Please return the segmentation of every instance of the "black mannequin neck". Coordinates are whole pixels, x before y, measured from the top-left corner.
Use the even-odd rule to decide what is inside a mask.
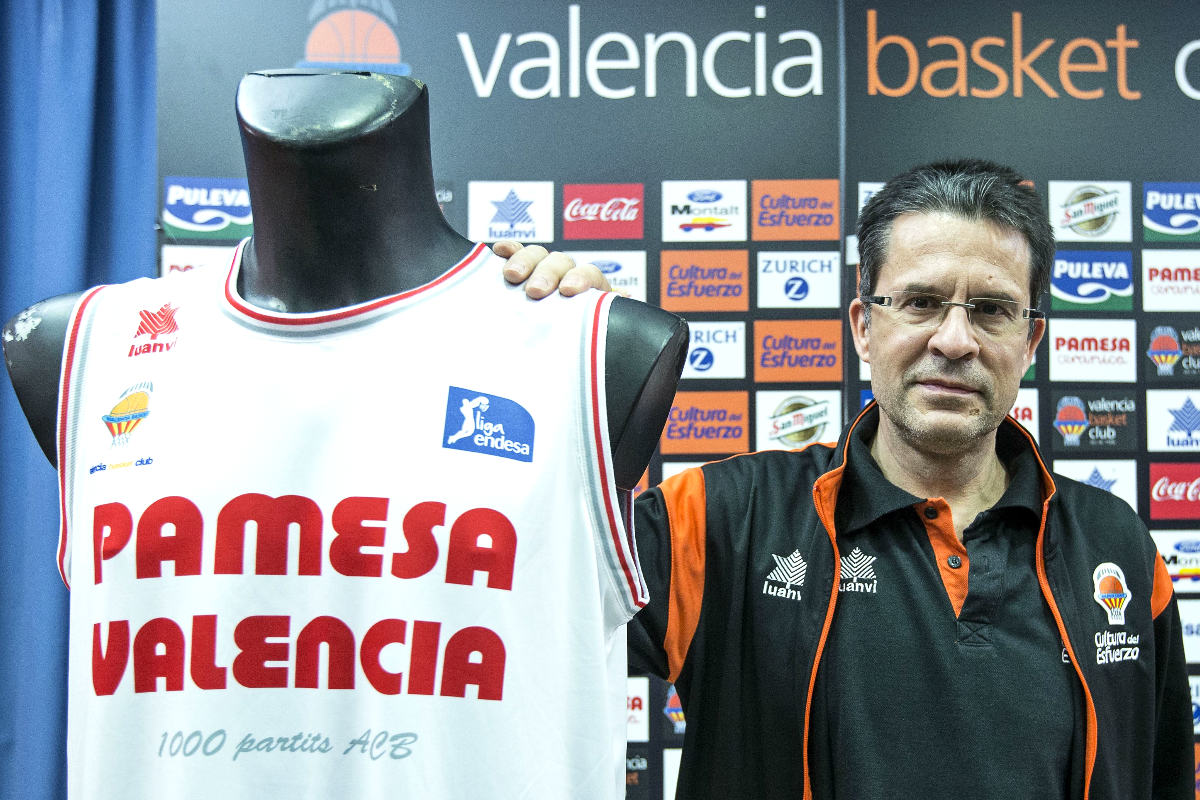
[[[239,290],[248,302],[280,312],[311,312],[352,305],[407,290],[432,280],[466,255],[473,245],[448,225],[436,201],[430,155],[428,93],[424,85],[412,79],[382,74],[284,70],[246,74],[239,87],[236,104],[254,218],[254,235],[243,256]]]

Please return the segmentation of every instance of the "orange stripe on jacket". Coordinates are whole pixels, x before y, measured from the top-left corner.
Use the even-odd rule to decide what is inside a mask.
[[[704,588],[706,551],[706,508],[704,479],[702,469],[690,469],[671,477],[660,485],[670,524],[671,571],[664,648],[667,655],[670,681],[674,682],[679,675],[698,624]]]
[[[1155,620],[1166,609],[1173,595],[1173,583],[1161,554],[1156,553],[1155,561],[1153,587],[1151,599],[1152,615]]]

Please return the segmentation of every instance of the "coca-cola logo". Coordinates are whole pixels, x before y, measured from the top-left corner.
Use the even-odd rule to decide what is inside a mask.
[[[630,197],[615,197],[603,202],[585,202],[582,198],[575,197],[568,202],[564,210],[564,221],[570,222],[585,221],[634,221],[638,219],[640,212],[640,198]]]
[[[1149,477],[1150,499],[1150,519],[1200,519],[1200,463],[1187,462],[1185,463],[1151,463]]]
[[[643,184],[568,184],[563,186],[563,239],[638,239],[643,237]]]
[[[1173,481],[1163,476],[1153,484],[1151,491],[1152,500],[1160,501],[1167,500],[1190,502],[1195,502],[1200,499],[1200,476],[1189,482],[1183,481]]]

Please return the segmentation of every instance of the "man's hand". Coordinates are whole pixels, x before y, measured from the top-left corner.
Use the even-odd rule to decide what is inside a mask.
[[[610,291],[612,287],[598,268],[591,264],[578,264],[569,256],[560,252],[549,252],[539,244],[525,247],[519,242],[502,240],[495,243],[492,248],[497,255],[508,259],[504,269],[504,278],[515,285],[525,281],[525,293],[532,299],[544,298],[556,289],[565,296],[572,296],[593,288]]]

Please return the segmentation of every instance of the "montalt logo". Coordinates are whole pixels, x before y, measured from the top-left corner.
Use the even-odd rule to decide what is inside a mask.
[[[398,16],[390,0],[314,0],[307,16],[311,27],[306,41],[304,58],[295,65],[300,68],[355,70],[403,75],[411,74],[411,66],[402,62],[400,45],[396,30],[398,26]]]
[[[170,176],[164,178],[162,222],[164,231],[168,238],[181,239],[205,239],[240,240],[252,232],[252,217],[247,183],[245,179]]]
[[[698,97],[702,78],[706,98],[739,99],[777,94],[786,98],[823,94],[823,47],[820,38],[808,30],[769,31],[767,5],[754,5],[754,21],[744,30],[722,31],[703,43],[685,31],[627,33],[622,31],[593,32],[596,26],[585,25],[580,4],[569,4],[564,27],[539,15],[534,22],[539,29],[523,33],[501,32],[491,45],[492,28],[482,35],[462,30],[455,35],[474,91],[479,98],[491,98],[499,85],[507,87],[514,97],[526,100],[585,96],[611,100],[659,96],[660,92],[674,96]],[[507,81],[499,81],[506,70]],[[659,75],[670,76],[660,83]]]
[[[448,392],[443,437],[443,447],[453,449],[502,457],[525,462],[532,462],[534,443],[534,420],[526,409],[510,399],[450,385]]]
[[[776,566],[767,576],[763,584],[762,594],[796,601],[800,601],[802,597],[799,588],[803,586],[806,576],[807,564],[798,549],[786,557],[772,554]]]

